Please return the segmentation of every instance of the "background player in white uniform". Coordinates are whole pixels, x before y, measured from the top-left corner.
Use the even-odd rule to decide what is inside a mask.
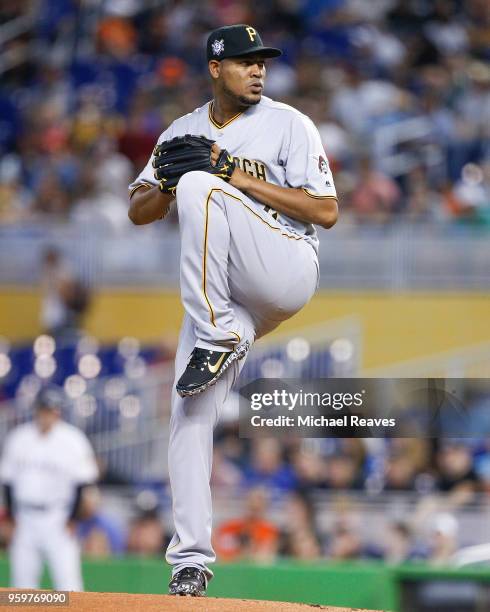
[[[6,438],[0,470],[0,475],[5,491],[8,513],[14,525],[12,540],[10,544],[10,585],[19,588],[39,588],[43,562],[47,562],[54,587],[58,590],[82,591],[83,587],[80,563],[80,549],[75,533],[75,519],[84,486],[96,482],[98,471],[93,450],[84,433],[77,428],[61,420],[62,393],[54,387],[47,387],[38,395],[34,421],[15,427]]]
[[[169,468],[172,491],[175,533],[167,551],[167,560],[173,567],[170,594],[203,595],[212,573],[208,566],[216,559],[211,543],[212,508],[209,482],[212,465],[213,430],[224,402],[241,369],[249,345],[303,307],[315,292],[318,282],[317,238],[314,223],[329,229],[337,220],[336,193],[328,163],[318,132],[309,118],[291,107],[262,96],[265,74],[264,58],[280,55],[281,51],[263,46],[259,34],[249,25],[221,27],[210,34],[207,46],[208,65],[213,87],[213,101],[174,122],[159,138],[159,143],[187,134],[203,135],[214,141],[213,161],[224,148],[234,159],[236,166],[229,183],[207,172],[195,171],[184,173],[177,186],[176,194],[181,236],[181,292],[185,313],[176,359],[176,389],[173,394],[169,454]],[[131,204],[129,215],[134,224],[147,224],[165,216],[173,199],[154,179],[153,157],[130,187]]]

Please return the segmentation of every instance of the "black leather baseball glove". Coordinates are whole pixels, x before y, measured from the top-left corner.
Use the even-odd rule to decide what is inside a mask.
[[[235,168],[235,164],[231,155],[223,148],[220,153],[215,166],[211,164],[211,149],[214,142],[206,137],[187,134],[158,144],[153,151],[154,178],[159,182],[159,187],[162,192],[175,195],[177,185],[182,175],[188,172],[197,170],[204,171],[219,177],[228,182]]]

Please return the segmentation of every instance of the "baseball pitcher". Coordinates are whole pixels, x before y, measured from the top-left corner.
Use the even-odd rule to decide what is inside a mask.
[[[169,467],[175,531],[165,558],[173,567],[170,594],[204,596],[212,572],[208,567],[216,559],[211,543],[212,514],[210,484],[213,432],[222,407],[240,371],[252,343],[300,310],[311,298],[318,285],[318,240],[314,225],[330,228],[336,223],[338,211],[334,182],[318,132],[309,118],[293,108],[262,95],[266,73],[265,59],[280,56],[281,50],[264,46],[258,32],[249,25],[232,25],[212,31],[207,42],[208,67],[213,91],[212,101],[173,122],[160,137],[149,162],[130,187],[130,219],[139,226],[165,217],[174,199],[178,208],[181,238],[180,283],[185,314],[176,357],[176,383],[172,398],[169,450]]]

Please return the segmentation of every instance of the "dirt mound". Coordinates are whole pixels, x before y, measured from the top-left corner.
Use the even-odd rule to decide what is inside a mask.
[[[373,612],[365,610],[293,603],[237,599],[176,597],[165,595],[149,595],[114,593],[70,593],[68,606],[56,605],[45,606],[38,604],[24,606],[17,604],[13,606],[16,611],[32,612],[41,610],[45,612],[79,611],[86,612],[133,612],[137,611],[150,612],[271,612]]]

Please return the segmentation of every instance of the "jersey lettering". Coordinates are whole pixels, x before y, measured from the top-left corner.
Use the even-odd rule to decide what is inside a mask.
[[[241,170],[250,175],[263,181],[267,181],[266,169],[265,164],[259,161],[255,160],[250,160],[246,158],[233,157],[235,164],[239,166]]]
[[[274,209],[268,205],[264,206],[264,208],[265,212],[270,214],[275,220],[278,220],[278,212]]]

